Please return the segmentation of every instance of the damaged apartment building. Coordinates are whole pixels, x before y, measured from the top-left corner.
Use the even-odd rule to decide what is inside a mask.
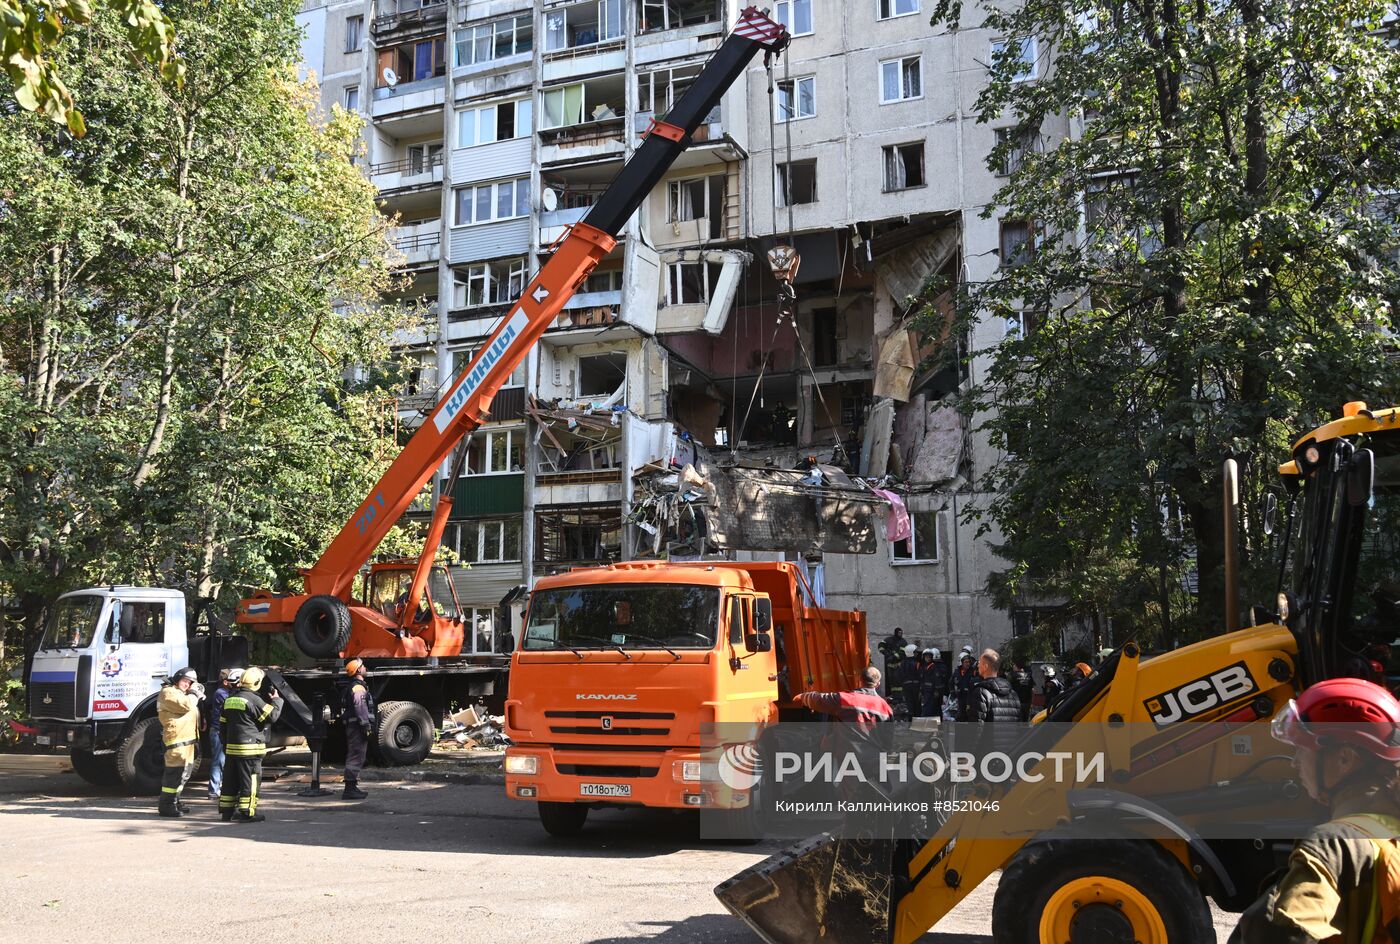
[[[473,436],[445,542],[459,557],[454,584],[476,627],[474,647],[491,651],[517,626],[524,593],[535,577],[568,567],[636,558],[725,556],[799,559],[826,605],[865,609],[876,638],[899,626],[931,646],[996,645],[1012,634],[1012,615],[991,607],[986,575],[999,567],[988,538],[960,520],[992,455],[954,400],[978,362],[963,355],[994,343],[1020,322],[983,321],[973,338],[912,332],[910,317],[962,280],[981,278],[1032,244],[1030,224],[979,218],[1000,182],[984,165],[998,129],[974,122],[971,111],[996,39],[978,30],[934,33],[928,25],[929,0],[776,0],[771,9],[795,37],[770,74],[760,61],[735,85],[497,398],[487,424]],[[645,129],[682,94],[741,11],[736,0],[353,0],[304,6],[304,65],[321,83],[324,106],[358,111],[366,121],[364,166],[395,226],[404,286],[395,298],[424,312],[423,328],[402,340],[418,363],[395,407],[404,425],[420,423],[449,379],[463,368],[571,224],[580,220],[638,144]],[[792,246],[800,256],[787,303],[767,259],[776,245]],[[897,508],[908,514],[908,537],[889,524]],[[1040,65],[1034,48],[1023,50],[1029,79]]]

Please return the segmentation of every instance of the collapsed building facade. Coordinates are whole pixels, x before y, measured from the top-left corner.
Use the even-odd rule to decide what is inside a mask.
[[[772,74],[757,63],[732,90],[493,404],[490,422],[472,438],[445,542],[461,560],[453,580],[476,626],[477,648],[499,648],[534,578],[563,568],[643,557],[747,556],[801,560],[829,606],[865,609],[876,637],[900,627],[929,646],[998,645],[1029,619],[991,607],[986,576],[1001,566],[963,512],[978,501],[977,476],[996,458],[955,403],[979,363],[968,355],[1025,326],[1021,317],[981,321],[972,336],[911,330],[911,315],[1034,246],[1031,222],[979,217],[1001,182],[984,161],[1001,129],[977,123],[971,111],[996,39],[977,29],[932,34],[919,0],[778,0],[773,9],[795,38]],[[383,0],[309,1],[303,10],[305,67],[320,79],[324,104],[358,112],[367,120],[365,166],[396,229],[405,287],[393,299],[422,309],[423,328],[401,339],[419,365],[395,406],[404,425],[420,423],[448,380],[465,365],[569,226],[581,218],[658,117],[677,99],[740,12],[736,0]],[[789,303],[765,256],[780,243],[800,254]],[[1023,51],[1029,81],[1042,66],[1032,47]],[[888,524],[895,512],[908,517],[907,533]]]

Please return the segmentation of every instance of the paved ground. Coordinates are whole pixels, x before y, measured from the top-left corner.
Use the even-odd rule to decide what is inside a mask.
[[[147,942],[162,937],[235,938],[241,941],[478,941],[493,944],[753,944],[753,938],[711,895],[714,884],[776,850],[776,845],[737,849],[699,841],[692,821],[665,813],[595,811],[583,837],[571,843],[552,840],[541,831],[532,807],[505,799],[497,783],[369,782],[370,800],[356,804],[294,796],[302,784],[270,784],[263,795],[267,824],[223,825],[208,800],[196,800],[194,815],[172,823],[155,817],[151,802],[103,793],[77,779],[63,757],[0,756],[0,943]],[[987,944],[993,883],[987,883],[941,923],[926,944]],[[1222,941],[1234,921],[1218,915]]]

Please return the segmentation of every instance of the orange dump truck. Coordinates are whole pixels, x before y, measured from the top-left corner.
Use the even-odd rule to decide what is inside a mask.
[[[791,699],[801,692],[857,689],[869,656],[864,613],[807,606],[799,588],[802,576],[794,563],[638,563],[580,569],[538,580],[531,598],[523,637],[513,656],[506,712],[507,731],[513,742],[505,761],[507,793],[514,798],[537,802],[544,829],[557,836],[578,832],[591,806],[607,804],[742,811],[753,806],[751,794],[718,786],[711,773],[713,758],[702,753],[702,732],[711,724],[735,725],[756,734],[781,720],[809,716]]]

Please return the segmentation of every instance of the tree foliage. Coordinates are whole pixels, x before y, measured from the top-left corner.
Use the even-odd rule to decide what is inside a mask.
[[[1006,458],[985,477],[993,498],[986,519],[1000,530],[1010,567],[992,582],[1000,600],[1064,599],[1071,614],[1107,613],[1121,629],[1169,643],[1221,628],[1221,463],[1232,456],[1243,466],[1243,544],[1254,583],[1246,603],[1268,601],[1269,548],[1258,509],[1294,439],[1354,399],[1393,400],[1397,373],[1389,355],[1396,288],[1394,190],[1400,165],[1400,66],[1379,0],[1028,0],[1009,9],[990,3],[976,7],[977,24],[1007,41],[988,63],[988,81],[977,99],[978,120],[1011,130],[989,156],[988,165],[1019,164],[985,215],[1033,222],[1034,241],[985,281],[962,286],[960,313],[969,321],[1027,311],[1037,326],[988,350],[990,369],[967,403]],[[942,0],[932,21],[956,30],[964,14],[960,0]],[[1032,50],[1037,59],[1034,79],[1025,74]],[[1191,575],[1199,576],[1199,596],[1188,593]]]
[[[179,34],[187,75],[180,86],[165,82],[158,66],[130,56],[116,15],[99,12],[80,38],[59,48],[59,64],[87,109],[89,133],[79,139],[39,115],[18,112],[0,122],[0,300],[0,581],[23,605],[31,638],[45,605],[63,590],[94,582],[155,583],[228,599],[253,586],[283,587],[314,559],[396,450],[394,414],[387,390],[353,379],[352,365],[383,365],[403,316],[375,303],[387,281],[389,248],[373,189],[351,161],[361,139],[358,120],[337,109],[328,121],[316,117],[317,90],[295,79],[298,37],[291,0],[261,0],[232,4],[177,0],[162,7]]]

